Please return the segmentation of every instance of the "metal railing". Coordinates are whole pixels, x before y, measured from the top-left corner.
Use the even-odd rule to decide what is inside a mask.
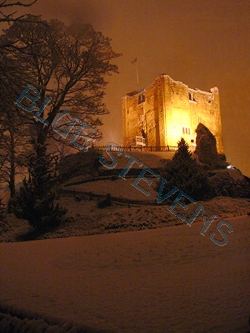
[[[176,146],[136,146],[130,145],[132,146],[120,146],[120,150],[123,151],[155,151],[170,152],[174,152],[176,151],[178,147]],[[115,146],[94,146],[95,149],[112,151],[116,151],[119,149]]]

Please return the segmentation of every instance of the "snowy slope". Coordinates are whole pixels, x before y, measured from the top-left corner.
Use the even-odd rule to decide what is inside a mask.
[[[0,243],[0,304],[7,304],[31,311],[57,316],[67,320],[71,319],[92,327],[111,329],[121,333],[246,333],[248,326],[248,317],[250,313],[250,265],[250,244],[249,240],[250,228],[250,219],[245,217],[230,220],[234,228],[228,244],[223,247],[216,246],[207,236],[203,237],[199,233],[202,223],[195,223],[191,228],[185,225],[160,229],[83,237],[77,237],[21,243]]]

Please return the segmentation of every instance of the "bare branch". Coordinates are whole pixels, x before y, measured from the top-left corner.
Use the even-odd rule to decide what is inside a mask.
[[[8,0],[3,0],[5,1],[0,2],[0,8],[4,8],[9,7],[18,6],[29,7],[35,3],[36,2],[38,1],[36,0],[31,1],[31,3],[25,4],[24,2],[18,1],[10,3],[9,4]]]
[[[8,22],[6,23],[16,22],[21,20],[27,18],[27,15],[25,14],[17,17],[13,17],[16,15],[17,11],[17,10],[13,12],[7,14],[2,11],[5,9],[6,9],[14,7],[29,7],[33,5],[33,4],[37,2],[37,0],[34,0],[28,3],[27,3],[20,1],[16,1],[12,2],[9,0],[5,0],[0,2],[0,22]]]

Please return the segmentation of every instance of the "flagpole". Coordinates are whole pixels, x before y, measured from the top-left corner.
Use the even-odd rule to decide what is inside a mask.
[[[136,62],[136,80],[137,88],[139,91],[139,69],[138,62],[138,58],[136,57],[132,62],[131,60],[131,64],[135,64]]]
[[[139,88],[139,68],[138,63],[138,59],[137,57],[136,66],[136,73],[137,85],[138,90]]]

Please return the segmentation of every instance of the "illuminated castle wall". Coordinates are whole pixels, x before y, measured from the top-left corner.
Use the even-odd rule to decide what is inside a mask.
[[[218,88],[213,88],[208,92],[203,91],[196,89],[191,89],[186,85],[180,82],[172,80],[168,75],[161,75],[149,87],[142,91],[127,94],[122,100],[123,141],[124,146],[135,145],[135,136],[145,136],[147,146],[176,146],[178,141],[183,137],[190,146],[195,145],[196,137],[195,129],[199,123],[204,124],[213,134],[216,138],[217,144],[217,149],[219,153],[223,152],[219,94]]]

